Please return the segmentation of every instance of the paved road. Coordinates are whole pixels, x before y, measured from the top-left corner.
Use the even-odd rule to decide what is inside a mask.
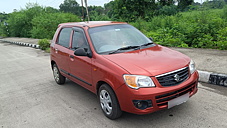
[[[205,71],[207,71],[217,73],[227,74],[227,50],[208,49],[195,48],[170,48],[176,50],[192,58],[195,62],[198,70]]]
[[[124,127],[135,128],[142,127],[165,128],[169,127],[176,128],[198,128],[196,127],[206,128],[210,127],[215,128],[227,128],[227,89],[224,87],[200,83],[199,87],[199,92],[187,102],[181,105],[168,110],[165,110],[146,115],[137,115],[126,113],[119,119],[114,121],[107,119],[102,113],[95,95],[78,85],[68,80],[64,86],[57,85],[52,76],[49,61],[49,55],[44,53],[41,51],[36,49],[14,45],[6,43],[0,43],[0,124],[0,128],[44,128],[61,128],[90,127],[94,128],[109,127]]]

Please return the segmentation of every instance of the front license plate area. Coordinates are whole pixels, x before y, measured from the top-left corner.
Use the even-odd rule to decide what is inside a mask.
[[[186,94],[185,94],[172,100],[168,101],[168,109],[173,107],[174,106],[179,105],[185,102],[189,99],[189,93],[188,93]]]

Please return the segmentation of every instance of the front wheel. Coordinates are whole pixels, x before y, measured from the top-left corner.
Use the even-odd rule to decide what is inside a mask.
[[[118,101],[115,94],[112,89],[111,89],[109,85],[105,84],[103,84],[99,89],[99,99],[101,108],[106,117],[108,117],[108,118],[113,120],[119,118],[122,114],[122,112],[119,105]]]
[[[54,64],[53,67],[53,72],[54,78],[57,84],[61,84],[60,85],[65,83],[66,78],[60,73],[58,68],[56,64]]]

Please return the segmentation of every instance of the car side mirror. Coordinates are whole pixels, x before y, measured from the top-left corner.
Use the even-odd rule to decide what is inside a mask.
[[[151,37],[148,38],[152,41],[153,41],[153,38]]]
[[[75,50],[74,55],[79,56],[87,56],[91,58],[92,56],[90,53],[86,52],[84,48],[79,48]]]
[[[87,56],[88,55],[84,48],[79,48],[75,50],[74,55],[79,56]]]

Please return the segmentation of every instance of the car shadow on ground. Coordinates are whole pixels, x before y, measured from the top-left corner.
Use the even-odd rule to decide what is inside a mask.
[[[202,88],[208,91],[220,94],[220,95],[227,96],[227,91],[226,87],[218,85],[209,84],[200,82],[201,85],[203,85],[199,87]]]

